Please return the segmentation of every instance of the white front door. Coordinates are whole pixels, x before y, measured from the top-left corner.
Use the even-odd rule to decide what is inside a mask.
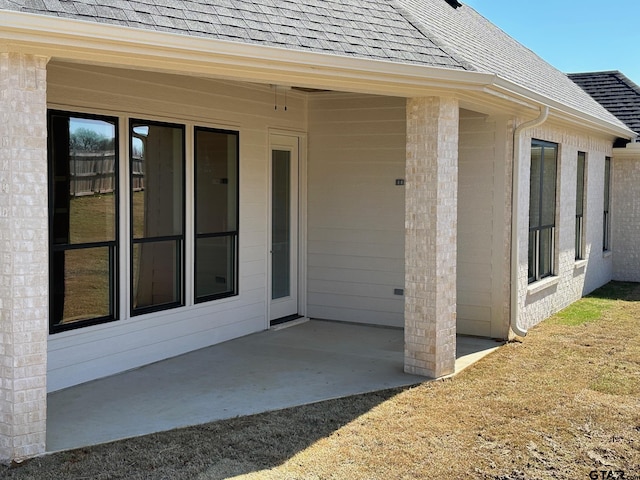
[[[297,136],[271,135],[271,189],[270,222],[271,227],[270,238],[270,321],[298,314],[298,276],[299,201],[299,142]]]

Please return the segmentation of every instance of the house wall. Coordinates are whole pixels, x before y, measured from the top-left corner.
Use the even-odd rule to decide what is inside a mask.
[[[394,290],[404,286],[404,188],[395,184],[395,179],[404,177],[406,140],[404,99],[340,94],[311,95],[309,102],[309,171],[308,262],[309,316],[334,320],[369,323],[400,327],[404,325],[402,296],[394,295]],[[458,323],[458,333],[502,337],[507,333],[504,311],[505,294],[504,287],[508,258],[505,259],[506,187],[507,117],[493,117],[465,110],[460,113],[458,216]]]
[[[640,184],[638,180],[640,176],[640,143],[631,143],[625,148],[615,149],[612,164],[611,214],[612,218],[611,244],[613,253],[613,276],[614,280],[640,282],[640,203],[638,199],[640,195]]]
[[[603,252],[604,157],[612,155],[612,139],[600,138],[549,123],[545,123],[540,127],[525,131],[521,146],[519,199],[520,233],[518,291],[519,327],[529,328],[611,280],[613,271],[611,252]],[[527,256],[529,201],[530,153],[531,138],[559,143],[556,199],[555,270],[553,276],[528,285]],[[586,197],[584,217],[585,239],[585,258],[581,261],[575,261],[575,210],[577,152],[586,152],[586,177],[585,181]]]
[[[507,184],[508,178],[506,165],[508,145],[507,134],[508,119],[504,117],[493,117],[462,109],[460,116],[458,172],[458,210],[457,287],[457,333],[500,338],[505,338],[507,334],[504,308],[505,296],[504,285],[509,263],[503,252],[509,247],[505,242],[507,199]]]
[[[404,296],[394,294],[394,289],[404,289],[404,186],[396,186],[396,179],[403,179],[405,175],[406,130],[405,99],[399,98],[325,93],[311,95],[309,101],[308,222],[308,313],[310,317],[402,327],[404,323]]]
[[[52,391],[135,367],[267,328],[266,310],[267,271],[269,128],[304,131],[306,127],[306,96],[289,92],[287,110],[274,108],[274,93],[270,88],[245,84],[220,82],[203,79],[65,64],[50,64],[48,70],[48,102],[50,107],[173,122],[240,130],[240,165],[239,296],[193,306],[191,286],[187,288],[187,306],[152,314],[129,317],[128,296],[121,297],[120,321],[50,335],[48,343],[48,389]],[[187,245],[191,239],[192,203],[187,194]],[[192,183],[190,142],[187,136],[187,184]],[[128,285],[126,257],[121,267],[120,285]],[[121,223],[122,246],[127,244],[127,225],[123,216]],[[188,257],[185,262],[187,280],[193,275]],[[125,184],[125,169],[121,169],[121,185]],[[128,205],[128,199],[122,196],[121,207]],[[121,135],[121,149],[125,147],[125,135]],[[121,122],[121,129],[126,130],[126,124]],[[283,102],[282,94],[277,101]]]

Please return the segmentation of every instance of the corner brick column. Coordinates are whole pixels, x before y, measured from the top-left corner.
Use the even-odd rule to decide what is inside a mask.
[[[37,56],[0,51],[0,462],[7,463],[44,453],[46,434],[46,375],[48,320],[48,255],[46,73],[47,58]]]
[[[458,142],[459,107],[456,98],[427,97],[409,99],[407,103],[407,126],[405,228],[405,372],[436,378],[454,373],[456,350],[456,285]]]

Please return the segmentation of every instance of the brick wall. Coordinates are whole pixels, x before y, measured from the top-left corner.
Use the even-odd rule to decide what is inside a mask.
[[[407,145],[405,215],[406,234],[405,243],[405,372],[437,377],[453,373],[455,368],[456,326],[457,171],[459,107],[455,99],[430,97],[409,99],[407,105]]]
[[[45,451],[47,330],[48,306],[48,262],[46,118],[46,58],[0,52],[0,461],[5,462],[41,454]]]
[[[528,329],[612,279],[612,261],[611,255],[602,252],[604,158],[611,155],[612,146],[609,140],[579,134],[573,131],[547,124],[524,132],[521,145],[519,201],[520,229],[519,235],[520,243],[518,265],[518,290],[519,326]],[[556,199],[555,270],[555,278],[528,284],[528,243],[530,148],[532,138],[559,143]],[[586,197],[584,216],[585,239],[585,261],[575,262],[575,232],[576,168],[578,151],[586,152],[587,156],[585,185]]]
[[[613,276],[615,280],[640,282],[640,144],[634,143],[623,149],[614,149],[612,168],[611,210],[612,220],[611,245],[613,256]]]

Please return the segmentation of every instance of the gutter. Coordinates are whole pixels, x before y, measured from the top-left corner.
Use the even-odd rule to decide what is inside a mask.
[[[549,113],[549,107],[545,105],[540,105],[540,115],[536,118],[520,125],[514,130],[513,139],[514,144],[513,149],[512,196],[511,248],[511,284],[510,293],[511,297],[510,310],[510,328],[509,337],[513,333],[518,336],[524,337],[527,333],[527,329],[522,329],[518,324],[519,311],[518,304],[518,293],[519,285],[518,278],[520,249],[518,236],[520,224],[519,219],[519,194],[521,142],[522,135],[524,131],[538,126],[542,124],[547,120]]]
[[[96,65],[120,65],[164,71],[221,76],[229,79],[248,78],[258,82],[300,85],[313,88],[353,89],[357,92],[391,95],[409,91],[418,96],[426,88],[471,90],[479,91],[495,82],[495,74],[429,66],[322,52],[289,49],[284,47],[254,44],[123,26],[0,9],[0,48],[44,55],[66,61],[79,61]]]
[[[538,104],[546,105],[554,109],[554,115],[560,112],[575,123],[584,125],[586,124],[600,131],[606,132],[614,136],[631,140],[638,135],[617,118],[611,114],[612,122],[595,117],[594,115],[570,106],[559,101],[525,87],[521,86],[501,77],[497,76],[495,81],[492,86],[495,90],[503,92],[509,96],[529,100]]]
[[[34,53],[68,61],[99,65],[117,65],[133,68],[216,77],[229,80],[248,79],[260,83],[289,85],[403,97],[420,96],[440,90],[467,92],[497,96],[526,108],[530,108],[530,102],[547,105],[573,123],[581,124],[618,137],[631,139],[636,135],[624,125],[600,119],[589,113],[578,110],[491,73],[435,67],[377,59],[369,59],[323,52],[293,50],[281,47],[243,43],[80,20],[0,9],[0,49]]]

